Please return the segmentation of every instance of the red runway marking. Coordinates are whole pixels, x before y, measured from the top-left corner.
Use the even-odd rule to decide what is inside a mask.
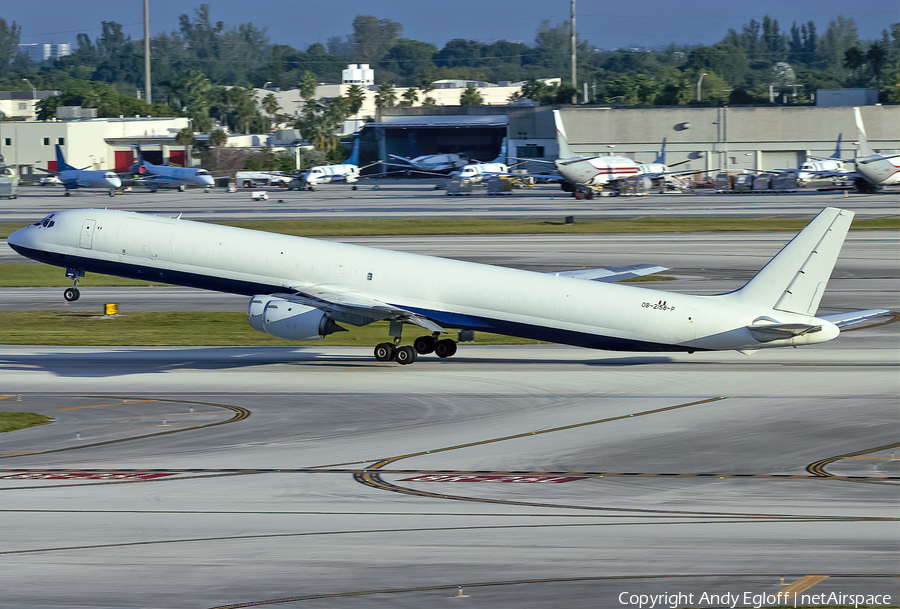
[[[101,473],[81,472],[64,473],[42,472],[24,472],[0,477],[0,479],[10,479],[39,480],[44,479],[51,480],[55,479],[60,480],[82,479],[95,480],[116,480],[137,479],[144,480],[157,478],[174,475],[173,473],[147,472],[107,472]]]
[[[399,480],[406,482],[480,482],[507,483],[561,483],[585,479],[582,477],[560,476],[519,476],[497,475],[421,475],[410,478]]]

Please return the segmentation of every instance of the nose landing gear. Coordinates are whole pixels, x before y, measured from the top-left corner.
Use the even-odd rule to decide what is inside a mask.
[[[80,292],[77,287],[79,282],[79,278],[84,276],[85,274],[84,270],[73,268],[67,268],[66,273],[66,277],[73,280],[73,287],[67,288],[64,292],[64,299],[68,302],[72,302],[78,300],[80,297]]]

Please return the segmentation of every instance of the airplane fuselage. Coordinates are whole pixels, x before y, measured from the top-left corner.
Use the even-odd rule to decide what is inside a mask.
[[[720,296],[693,296],[624,285],[611,284],[318,240],[113,210],[81,209],[58,212],[44,221],[12,233],[7,242],[19,254],[60,267],[252,296],[321,290],[339,293],[351,301],[356,294],[411,311],[445,327],[476,330],[598,349],[638,351],[682,351],[759,348],[824,342],[838,336],[838,328],[826,320]],[[822,327],[813,333],[774,340],[757,340],[749,326],[760,323],[811,324]]]
[[[566,159],[560,159],[555,162],[557,170],[564,179],[573,184],[581,184],[589,186],[603,186],[621,179],[633,177],[641,173],[639,165],[629,158],[620,156],[603,156],[599,157]]]
[[[215,185],[214,179],[209,172],[203,169],[184,167],[176,167],[165,165],[154,165],[145,161],[139,168],[139,173],[151,181],[165,187],[175,187],[190,186],[206,188],[210,188]]]
[[[900,184],[900,156],[894,156],[888,157],[884,155],[877,154],[867,157],[856,159],[856,169],[859,174],[867,180],[875,184],[882,185],[893,185]]]
[[[110,171],[69,169],[57,172],[58,177],[63,186],[68,190],[78,188],[90,188],[107,190],[112,191],[121,187],[122,183],[118,175]]]

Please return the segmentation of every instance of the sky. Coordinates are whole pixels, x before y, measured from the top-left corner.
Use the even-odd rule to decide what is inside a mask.
[[[431,43],[439,48],[453,38],[475,39],[487,43],[502,39],[532,44],[540,21],[547,19],[555,24],[569,19],[570,0],[472,1],[435,2],[430,0],[342,0],[338,3],[271,0],[207,0],[211,7],[211,20],[233,25],[249,22],[266,30],[272,42],[304,50],[314,42],[326,43],[330,37],[351,34],[353,18],[358,14],[373,15],[402,23],[402,37]],[[730,27],[740,32],[741,25],[768,14],[778,20],[782,31],[788,31],[792,23],[815,22],[820,35],[838,15],[855,18],[861,40],[880,38],[881,31],[900,20],[900,4],[895,0],[867,0],[861,3],[844,0],[755,0],[751,3],[714,0],[645,0],[623,3],[577,0],[576,25],[581,37],[599,48],[642,47],[658,48],[670,44],[711,44],[722,39]],[[46,0],[35,5],[25,2],[8,2],[0,11],[0,16],[22,26],[22,42],[75,42],[77,33],[86,32],[92,39],[98,37],[102,20],[123,23],[124,31],[136,39],[142,39],[142,0],[74,3],[69,0]],[[190,14],[200,3],[181,0],[150,0],[151,33],[177,30],[179,14]]]

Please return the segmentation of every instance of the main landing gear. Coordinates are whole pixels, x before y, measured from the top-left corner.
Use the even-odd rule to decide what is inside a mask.
[[[77,287],[79,282],[79,277],[83,277],[85,273],[82,269],[68,268],[66,271],[66,277],[72,279],[73,279],[73,287],[67,288],[64,292],[64,299],[68,302],[77,301],[80,297],[80,292]]]
[[[438,333],[428,336],[420,336],[414,341],[413,346],[400,346],[402,323],[392,321],[390,331],[394,339],[393,343],[379,343],[374,350],[374,355],[377,361],[389,361],[394,360],[403,365],[414,363],[419,355],[434,353],[441,358],[453,357],[457,350],[457,343],[451,339],[437,339]]]

